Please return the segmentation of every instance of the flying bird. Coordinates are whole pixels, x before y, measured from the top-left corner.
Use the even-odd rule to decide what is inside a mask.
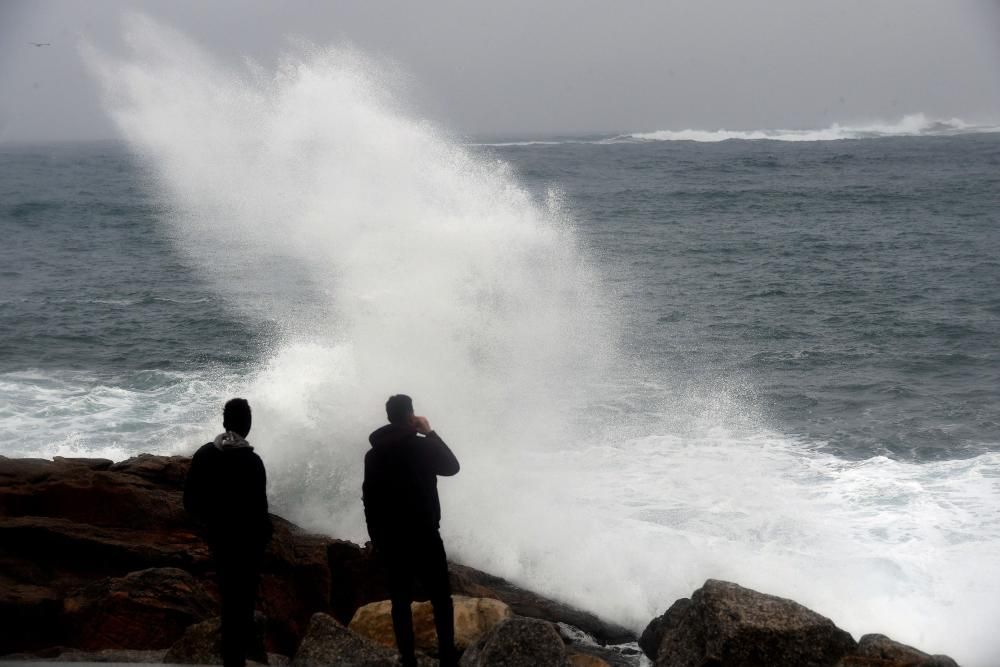
[[[47,43],[29,42],[29,44],[34,46],[37,47],[51,46],[51,43]]]

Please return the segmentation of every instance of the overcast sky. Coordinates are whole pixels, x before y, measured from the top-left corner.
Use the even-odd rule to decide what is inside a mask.
[[[810,129],[857,122],[890,121],[918,111],[934,118],[959,117],[971,122],[1000,123],[1000,0],[794,0],[670,1],[504,0],[307,2],[247,0],[100,1],[0,0],[0,141],[113,138],[115,131],[102,110],[98,89],[82,63],[77,47],[83,37],[107,51],[120,52],[122,11],[132,7],[172,26],[238,67],[245,56],[270,65],[296,35],[321,44],[348,44],[397,63],[411,76],[414,113],[469,136],[594,133],[675,129]],[[30,41],[51,42],[49,47],[31,47]]]

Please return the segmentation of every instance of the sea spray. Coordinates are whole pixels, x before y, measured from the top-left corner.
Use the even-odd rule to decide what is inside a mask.
[[[127,23],[133,54],[120,60],[91,52],[90,59],[108,90],[109,108],[135,153],[150,164],[181,250],[246,317],[275,319],[284,334],[239,387],[256,410],[252,441],[268,463],[274,507],[306,525],[359,541],[366,539],[358,495],[367,432],[382,421],[382,401],[396,391],[408,391],[462,459],[463,473],[442,483],[445,537],[452,556],[641,629],[644,622],[712,575],[798,599],[855,633],[877,631],[982,666],[1000,654],[990,619],[1000,618],[997,523],[980,517],[995,510],[1000,456],[984,455],[968,461],[908,464],[881,458],[849,463],[767,428],[754,408],[724,387],[679,400],[662,379],[642,376],[642,361],[618,353],[621,315],[563,211],[531,199],[505,164],[470,153],[429,124],[415,120],[391,94],[392,73],[354,52],[307,47],[284,59],[274,74],[258,66],[235,72],[168,29],[136,16]]]
[[[578,247],[572,229],[552,204],[537,203],[517,184],[506,164],[474,157],[431,126],[403,115],[367,61],[355,52],[308,47],[296,57],[288,56],[270,78],[258,68],[233,73],[177,34],[135,15],[128,22],[127,36],[136,57],[120,62],[91,52],[90,57],[107,86],[112,113],[130,144],[152,169],[183,250],[248,317],[274,317],[285,332],[282,344],[264,359],[246,389],[256,409],[255,437],[271,466],[276,498],[299,517],[310,516],[341,535],[364,536],[357,496],[367,432],[383,419],[381,406],[388,394],[407,390],[462,452],[472,478],[477,458],[575,441],[591,389],[613,367],[616,315],[602,306],[601,283]]]

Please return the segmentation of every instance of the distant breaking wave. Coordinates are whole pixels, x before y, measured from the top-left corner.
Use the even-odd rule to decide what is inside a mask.
[[[1000,132],[1000,125],[974,125],[957,118],[942,120],[930,119],[923,113],[904,116],[898,123],[875,123],[864,125],[841,125],[836,123],[825,129],[811,130],[701,130],[688,129],[676,131],[668,130],[628,134],[614,138],[619,141],[681,141],[714,142],[729,140],[819,141],[912,136],[947,136],[971,133]]]
[[[972,124],[958,118],[944,120],[928,118],[923,112],[905,116],[896,123],[879,122],[862,125],[843,125],[836,123],[825,129],[793,130],[787,129],[743,130],[706,130],[688,129],[630,133],[601,138],[576,138],[557,140],[536,140],[484,142],[469,142],[468,145],[501,147],[575,144],[608,144],[668,141],[717,142],[731,140],[755,141],[760,140],[804,142],[915,136],[950,136],[967,134],[1000,132],[1000,125]]]

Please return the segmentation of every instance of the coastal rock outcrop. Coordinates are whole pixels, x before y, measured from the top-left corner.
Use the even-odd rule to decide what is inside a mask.
[[[640,645],[658,667],[749,667],[766,665],[770,667],[831,667],[857,647],[850,634],[838,628],[828,619],[791,600],[765,594],[725,581],[709,580],[689,598],[679,600],[661,617],[653,621],[643,634]]]
[[[0,624],[10,631],[0,634],[0,654],[64,646],[94,650],[120,648],[167,648],[180,637],[186,626],[218,613],[217,589],[209,549],[182,506],[183,483],[189,464],[188,458],[143,455],[116,464],[102,459],[0,459]],[[268,630],[269,646],[278,653],[293,653],[313,612],[329,609],[331,587],[330,538],[310,534],[275,516],[275,535],[264,560],[260,609],[271,620]]]
[[[218,593],[210,549],[183,508],[182,494],[189,458],[143,455],[117,463],[102,459],[0,459],[0,657],[23,659],[135,662],[159,661],[169,647],[175,662],[216,659]],[[660,667],[751,667],[956,667],[950,657],[929,655],[879,635],[866,635],[858,645],[832,622],[794,602],[711,579],[689,598],[680,599],[648,626],[639,641],[644,652]],[[372,548],[308,532],[273,514],[274,536],[264,557],[258,605],[265,647],[275,664],[294,654],[297,664],[392,664],[396,656],[386,602],[382,604],[376,631],[354,626],[384,643],[374,642],[346,628],[360,607],[388,599],[380,564]],[[457,639],[465,665],[636,665],[632,631],[530,591],[490,574],[452,562],[450,569],[456,604]],[[437,650],[430,605],[416,604],[417,633],[426,651]],[[422,664],[436,664],[424,654]]]
[[[836,667],[958,667],[957,663],[950,657],[942,655],[930,655],[912,647],[893,640],[881,634],[867,634],[862,637],[858,644],[856,651],[842,660]]]
[[[305,636],[292,661],[293,667],[318,667],[330,665],[351,665],[355,667],[391,667],[396,663],[397,655],[395,651],[353,632],[327,614],[317,613],[312,617]]]
[[[463,654],[460,663],[461,667],[564,667],[567,662],[567,653],[563,642],[556,629],[551,623],[537,619],[515,617],[497,625]]]
[[[188,627],[166,653],[162,661],[168,664],[222,664],[221,620],[218,616]],[[254,618],[258,650],[249,652],[248,660],[267,664],[274,663],[263,650],[266,622],[264,615],[257,611]]]
[[[191,460],[186,457],[143,454],[119,463],[104,459],[13,459],[0,456],[0,628],[0,655],[45,652],[53,656],[57,646],[81,650],[166,649],[179,640],[188,626],[218,615],[218,592],[209,548],[182,506],[183,485]],[[371,548],[308,532],[273,514],[274,535],[263,562],[258,610],[266,616],[266,648],[275,654],[294,655],[315,612],[327,613],[342,624],[348,624],[360,606],[388,598],[381,567]],[[633,633],[588,613],[522,589],[501,578],[468,567],[451,564],[454,594],[502,600],[517,614],[568,623],[582,629],[602,643],[629,641]]]
[[[151,568],[127,574],[119,578],[106,578],[77,590],[64,599],[63,612],[67,628],[67,638],[72,645],[84,650],[115,649],[159,649],[169,647],[174,637],[182,633],[190,625],[210,617],[215,613],[215,600],[194,576],[179,568]]]

